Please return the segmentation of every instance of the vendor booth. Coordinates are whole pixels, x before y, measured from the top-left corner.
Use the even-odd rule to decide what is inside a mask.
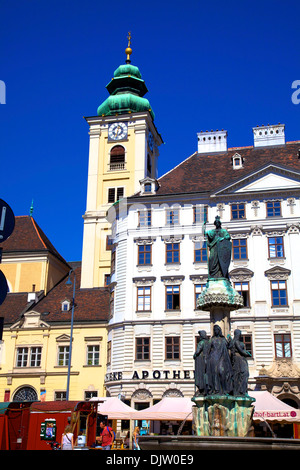
[[[98,424],[102,419],[107,420],[107,417],[98,413],[98,403],[71,401],[46,401],[44,402],[9,402],[0,404],[0,450],[51,450],[53,446],[57,441],[60,445],[62,434],[67,424],[71,425],[74,435],[74,443],[77,448],[88,448],[95,443],[97,433],[99,433]]]
[[[150,407],[140,411],[136,411],[131,415],[134,419],[139,421],[144,420],[148,420],[152,422],[150,429],[151,432],[157,434],[176,434],[179,432],[192,434],[192,419],[193,421],[192,409],[193,403],[190,398],[178,397],[164,397],[161,401]]]
[[[249,395],[255,399],[253,420],[254,424],[254,432],[259,433],[261,429],[267,434],[273,435],[283,430],[281,426],[291,424],[290,429],[292,433],[290,437],[298,437],[298,422],[300,425],[300,410],[293,408],[277,398],[267,391],[250,391]],[[190,398],[173,398],[169,397],[163,399],[156,404],[146,409],[132,413],[131,417],[137,420],[142,420],[161,421],[172,423],[168,427],[167,431],[171,429],[176,429],[175,423],[184,422],[189,422],[193,420],[192,411],[193,403]],[[177,430],[181,430],[180,427],[177,426]],[[161,427],[158,433],[161,433]],[[263,426],[259,426],[260,422]],[[166,425],[163,429],[165,431]],[[158,428],[156,427],[155,433]]]
[[[98,412],[99,414],[107,416],[107,418],[111,423],[112,428],[116,434],[116,438],[113,445],[113,449],[124,449],[124,445],[126,440],[127,435],[127,440],[126,444],[128,448],[131,447],[131,440],[128,435],[132,435],[133,429],[134,424],[132,420],[133,419],[133,415],[136,411],[121,400],[116,397],[107,397],[103,399],[103,402],[98,404]],[[91,399],[92,402],[95,399]]]
[[[253,416],[254,430],[254,435],[259,436],[265,435],[274,437],[299,438],[300,414],[300,410],[294,408],[283,402],[267,391],[250,391],[249,395],[255,399],[254,405],[255,409]]]

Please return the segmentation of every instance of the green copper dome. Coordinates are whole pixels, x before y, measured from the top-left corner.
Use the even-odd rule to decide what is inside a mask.
[[[97,113],[100,116],[109,116],[119,114],[125,114],[137,112],[149,111],[154,121],[155,116],[151,108],[150,104],[148,100],[142,97],[129,93],[120,93],[122,94],[113,95],[109,96],[98,108]]]
[[[151,108],[149,101],[143,97],[148,91],[138,67],[133,65],[128,61],[127,63],[119,66],[115,71],[112,79],[106,87],[110,95],[97,109],[97,114],[100,116],[109,116],[119,114],[125,114],[137,112],[149,111],[154,120],[154,114]]]
[[[142,78],[141,74],[137,66],[135,66],[131,64],[122,64],[124,65],[120,65],[115,71],[114,74],[114,78],[115,78],[126,75],[130,75],[140,79]]]

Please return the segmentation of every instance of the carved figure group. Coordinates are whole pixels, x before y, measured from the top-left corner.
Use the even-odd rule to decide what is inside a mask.
[[[198,395],[226,395],[243,396],[247,395],[247,387],[249,375],[248,364],[246,358],[251,355],[245,348],[242,338],[241,330],[235,329],[233,340],[229,335],[225,338],[219,325],[214,325],[212,338],[208,339],[205,331],[199,331],[199,340],[196,351],[194,355],[195,365],[195,383]]]

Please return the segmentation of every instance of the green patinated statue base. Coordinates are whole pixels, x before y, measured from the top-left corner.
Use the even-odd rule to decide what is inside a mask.
[[[198,436],[218,436],[241,437],[247,437],[251,426],[254,409],[252,403],[256,400],[247,395],[245,396],[237,397],[226,395],[211,395],[209,396],[195,396],[191,399],[196,404],[193,408],[193,419],[196,432]]]

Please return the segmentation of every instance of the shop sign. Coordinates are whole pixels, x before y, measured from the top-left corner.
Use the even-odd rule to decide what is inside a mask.
[[[270,418],[295,418],[297,415],[298,414],[294,411],[273,411],[275,412],[269,411],[264,411],[262,412],[254,412],[254,418],[261,418],[265,419]]]
[[[50,419],[52,418],[48,419],[45,419],[45,421],[41,423],[40,434],[40,439],[43,440],[55,440],[56,436],[56,419]]]
[[[152,371],[145,370],[140,371],[133,371],[130,379],[133,380],[185,380],[194,379],[194,370],[190,371],[191,370],[150,370]],[[112,372],[106,374],[105,378],[105,382],[118,381],[123,380],[123,372]]]

